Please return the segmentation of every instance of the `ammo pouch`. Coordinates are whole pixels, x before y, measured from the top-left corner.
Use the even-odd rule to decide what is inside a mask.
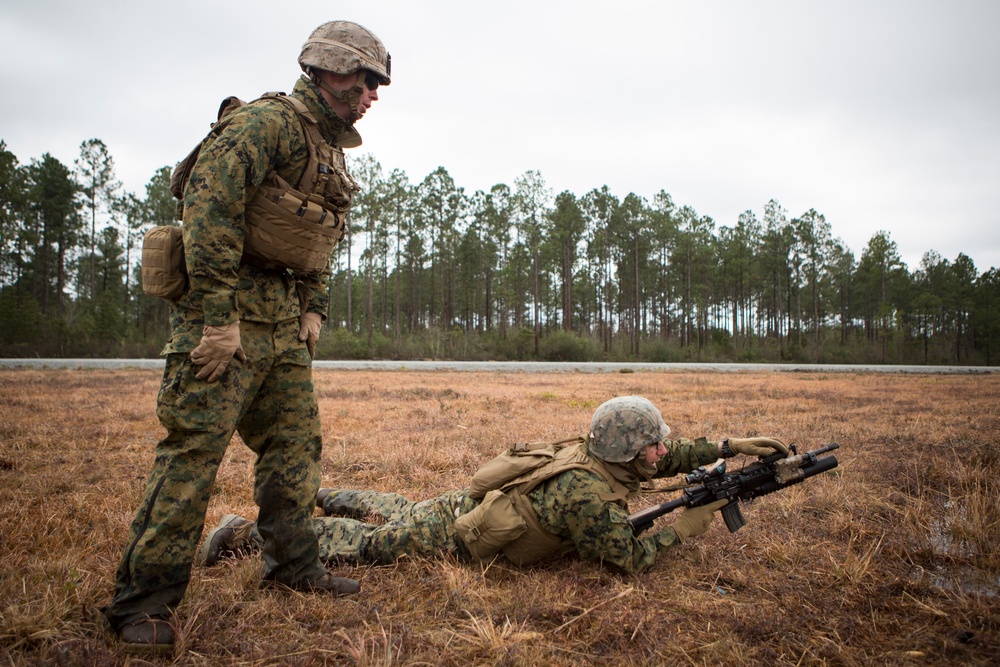
[[[470,512],[459,517],[455,522],[456,532],[463,541],[472,556],[482,562],[489,562],[504,546],[523,535],[528,530],[525,520],[519,515],[509,497],[499,490],[492,490],[487,493],[481,503]]]
[[[185,263],[182,228],[178,226],[155,226],[146,233],[143,240],[141,255],[141,272],[143,292],[148,295],[173,301],[181,297],[187,289],[188,282]]]
[[[245,217],[243,256],[246,262],[261,268],[287,268],[299,273],[316,274],[325,269],[335,246],[343,238],[345,231],[346,212],[334,209],[318,194],[307,195],[293,188],[273,171],[259,189],[247,207]]]

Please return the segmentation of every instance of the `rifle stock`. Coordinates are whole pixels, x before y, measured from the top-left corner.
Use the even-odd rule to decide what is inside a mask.
[[[799,456],[793,446],[787,456],[779,453],[763,458],[739,471],[731,473],[725,471],[725,461],[710,468],[702,467],[687,476],[689,486],[679,498],[643,510],[630,515],[629,520],[636,536],[651,527],[656,519],[680,507],[699,507],[721,499],[730,501],[721,511],[729,532],[735,532],[745,524],[739,504],[771,493],[837,467],[838,463],[836,456],[821,456],[840,447],[838,443],[832,443]]]

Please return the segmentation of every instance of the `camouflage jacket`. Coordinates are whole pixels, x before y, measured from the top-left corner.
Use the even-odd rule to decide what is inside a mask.
[[[261,100],[236,109],[221,133],[204,144],[184,192],[184,251],[191,288],[171,307],[172,338],[164,352],[188,352],[199,343],[203,325],[221,326],[239,320],[273,323],[300,316],[297,282],[311,293],[305,309],[325,315],[329,299],[327,284],[329,269],[315,276],[298,276],[287,270],[261,270],[242,262],[244,209],[272,169],[288,182],[297,183],[308,163],[308,149],[300,118],[285,104],[276,100]],[[321,136],[336,146],[350,136],[349,146],[360,142],[355,130],[344,122],[321,97],[317,86],[301,77],[290,94],[303,102],[318,120]]]
[[[640,537],[635,536],[628,521],[628,507],[617,503],[601,500],[600,496],[611,492],[607,483],[594,473],[582,470],[570,470],[544,482],[527,495],[542,527],[551,534],[572,542],[578,554],[585,559],[604,562],[630,574],[641,572],[652,566],[658,553],[674,546],[678,541],[673,529],[665,527],[656,532]],[[668,452],[658,464],[657,478],[689,472],[718,458],[717,445],[700,438],[694,441],[681,439],[664,443]],[[638,483],[629,483],[633,490],[638,491]]]

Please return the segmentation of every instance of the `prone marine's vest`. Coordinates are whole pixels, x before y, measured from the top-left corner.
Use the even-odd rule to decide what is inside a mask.
[[[474,476],[469,493],[474,498],[480,498],[492,488],[499,489],[509,497],[518,515],[524,519],[527,529],[522,535],[502,547],[503,554],[514,563],[522,565],[570,553],[575,547],[571,540],[561,538],[545,530],[541,525],[527,495],[544,482],[570,470],[581,469],[597,474],[610,488],[611,492],[600,494],[601,500],[618,503],[623,506],[632,492],[615,478],[601,461],[586,454],[582,448],[586,438],[581,437],[555,443],[533,443],[518,445],[484,465]]]

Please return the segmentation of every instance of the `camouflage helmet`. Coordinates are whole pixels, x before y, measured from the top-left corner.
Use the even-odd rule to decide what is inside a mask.
[[[308,73],[311,67],[341,75],[349,75],[361,70],[366,70],[375,74],[379,79],[379,84],[386,85],[390,83],[391,58],[382,41],[370,31],[357,23],[346,21],[330,21],[315,29],[303,46],[298,61],[302,70]]]
[[[590,431],[590,440],[589,451],[596,457],[604,461],[615,463],[630,461],[638,456],[646,446],[663,441],[669,436],[670,428],[664,423],[660,410],[648,400],[638,396],[625,396],[611,399],[599,406],[593,416]]]

